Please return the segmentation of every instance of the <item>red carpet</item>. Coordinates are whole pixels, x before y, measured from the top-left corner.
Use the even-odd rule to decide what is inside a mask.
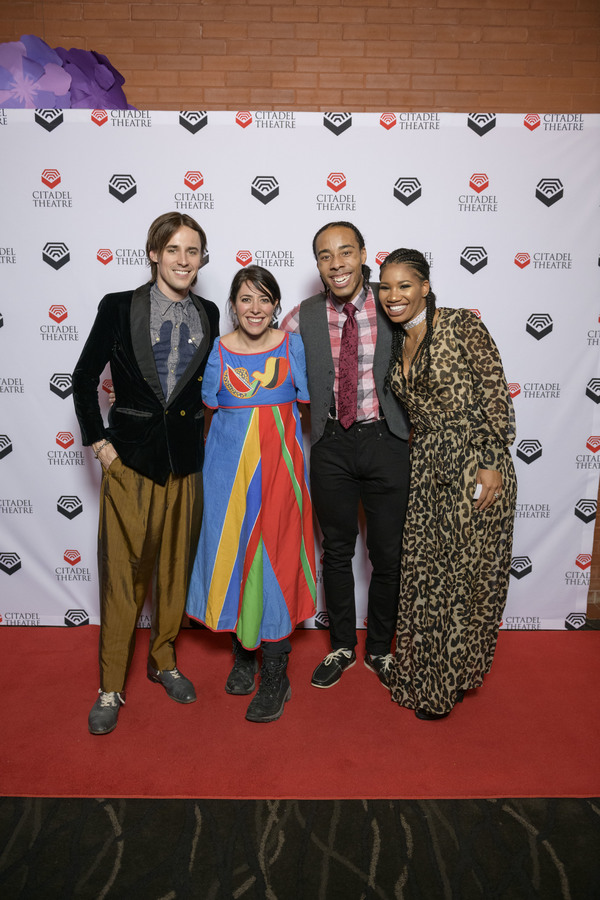
[[[97,626],[75,628],[0,628],[0,650],[2,659],[0,792],[6,796],[261,798],[394,798],[579,797],[600,796],[600,769],[595,758],[600,737],[597,692],[600,676],[599,634],[594,632],[502,632],[493,669],[483,688],[458,705],[448,719],[437,722],[419,722],[412,712],[397,707],[360,658],[333,689],[316,691],[309,683],[312,669],[328,650],[328,633],[302,630],[295,633],[289,670],[293,694],[280,721],[262,726],[244,721],[248,697],[229,697],[223,688],[230,665],[229,637],[189,629],[180,634],[177,664],[196,685],[199,701],[187,706],[172,702],[161,687],[145,678],[145,654],[149,632],[141,630],[128,686],[127,705],[121,710],[117,730],[108,736],[89,736],[86,719],[97,690]]]

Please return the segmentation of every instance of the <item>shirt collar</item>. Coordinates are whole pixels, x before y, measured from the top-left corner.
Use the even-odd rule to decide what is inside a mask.
[[[358,311],[362,310],[366,301],[369,289],[370,289],[368,284],[363,282],[363,285],[359,293],[353,298],[352,303]],[[337,311],[341,313],[347,301],[341,303],[335,298],[331,292],[328,292],[328,300]]]
[[[185,311],[191,302],[191,297],[189,293],[182,301],[174,301],[167,297],[158,287],[156,283],[153,283],[151,287],[151,300],[156,303],[159,313],[162,317],[166,316],[172,306],[177,306],[183,311]]]

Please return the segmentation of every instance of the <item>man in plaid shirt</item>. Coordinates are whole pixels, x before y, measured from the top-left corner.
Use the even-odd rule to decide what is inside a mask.
[[[390,650],[395,631],[399,589],[401,540],[408,495],[409,470],[408,421],[392,392],[383,390],[390,360],[392,325],[378,303],[378,284],[370,284],[364,240],[359,230],[349,222],[332,222],[320,228],[313,240],[313,249],[324,291],[302,302],[283,319],[282,329],[301,333],[305,347],[311,408],[311,483],[313,503],[323,535],[323,579],[332,650],[316,668],[310,682],[317,688],[329,688],[339,681],[343,672],[356,663],[356,613],[352,564],[359,527],[359,506],[362,502],[366,521],[366,541],[373,572],[369,584],[365,665],[376,673],[383,685],[389,689]],[[353,422],[342,425],[338,413],[345,384],[340,375],[340,354],[344,324],[350,314],[358,330],[358,370],[349,378],[356,381],[356,414]]]

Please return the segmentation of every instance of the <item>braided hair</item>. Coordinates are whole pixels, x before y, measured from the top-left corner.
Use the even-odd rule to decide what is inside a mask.
[[[424,255],[419,250],[404,248],[399,248],[388,254],[380,266],[380,280],[387,265],[394,264],[406,265],[414,270],[420,282],[430,281],[430,267]],[[436,307],[436,296],[430,288],[426,298],[426,329],[424,337],[415,355],[415,360],[421,356],[424,361],[424,375],[427,385],[429,379],[430,357],[430,347],[433,336],[433,323]],[[392,324],[392,344],[390,364],[385,379],[385,391],[389,389],[391,382],[391,376],[397,362],[401,361],[406,332],[400,324]],[[404,388],[406,385],[406,378],[402,365],[399,366]]]

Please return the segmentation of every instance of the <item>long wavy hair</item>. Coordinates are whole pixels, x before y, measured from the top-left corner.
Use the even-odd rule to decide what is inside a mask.
[[[430,267],[424,255],[418,250],[406,248],[399,248],[388,254],[380,266],[380,280],[384,270],[389,264],[400,264],[408,266],[413,270],[421,283],[428,281],[430,285],[429,291],[426,297],[426,332],[415,355],[415,360],[421,356],[423,360],[423,373],[427,384],[429,379],[430,359],[430,348],[433,335],[433,323],[436,307],[436,296],[431,288],[430,275]],[[390,386],[391,374],[397,363],[401,363],[406,332],[400,324],[393,324],[391,359],[385,381],[386,391]],[[399,367],[404,387],[406,382],[402,363]]]

